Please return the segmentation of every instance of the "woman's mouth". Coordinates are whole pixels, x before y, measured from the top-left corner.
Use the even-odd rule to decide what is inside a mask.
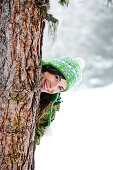
[[[48,91],[47,83],[46,80],[45,80],[42,86],[42,90],[47,91]]]
[[[45,90],[48,90],[47,83],[45,79],[44,86]]]

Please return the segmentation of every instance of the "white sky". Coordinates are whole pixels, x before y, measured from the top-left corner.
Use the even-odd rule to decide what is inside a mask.
[[[36,147],[35,160],[36,163],[35,168],[37,170],[69,170],[113,170],[113,104],[112,100],[113,94],[113,84],[107,87],[81,91],[62,93],[63,102],[61,106],[60,112],[57,112],[55,120],[53,121],[51,125],[47,130],[45,136],[41,140],[40,145]]]

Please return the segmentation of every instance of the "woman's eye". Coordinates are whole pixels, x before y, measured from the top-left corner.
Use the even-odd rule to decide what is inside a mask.
[[[64,90],[62,86],[59,86],[59,90],[62,91]]]
[[[59,80],[59,76],[56,75],[55,77],[57,81]]]

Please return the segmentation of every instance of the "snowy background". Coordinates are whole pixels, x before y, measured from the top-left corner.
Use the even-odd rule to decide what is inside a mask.
[[[113,90],[113,84],[105,88],[100,88],[92,90],[88,90],[70,93],[65,94],[64,101],[61,105],[60,113],[57,111],[56,118],[46,132],[45,136],[41,139],[41,143],[36,149],[36,155],[35,159],[36,163],[36,170],[46,170],[44,169],[51,170],[113,170],[113,106],[112,102]],[[69,99],[72,101],[69,103]]]
[[[51,8],[50,12],[55,17],[59,19],[59,22],[56,40],[52,46],[48,36],[48,28],[45,29],[43,49],[43,59],[47,60],[52,58],[64,56],[79,57],[85,58],[86,66],[83,73],[83,81],[78,87],[74,87],[70,92],[62,93],[63,102],[60,111],[56,113],[56,118],[46,132],[44,137],[41,140],[40,145],[36,147],[35,160],[35,170],[63,170],[61,169],[70,170],[113,170],[113,106],[112,102],[113,90],[113,6],[111,5],[107,6],[107,0],[70,0],[69,8],[60,6],[57,0],[51,2]]]

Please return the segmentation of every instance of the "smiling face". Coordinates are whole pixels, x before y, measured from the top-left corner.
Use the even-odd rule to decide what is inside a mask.
[[[66,80],[61,78],[61,76],[52,74],[48,72],[44,72],[42,77],[41,92],[49,93],[50,94],[58,93],[58,92],[66,90],[67,86],[67,81]]]

